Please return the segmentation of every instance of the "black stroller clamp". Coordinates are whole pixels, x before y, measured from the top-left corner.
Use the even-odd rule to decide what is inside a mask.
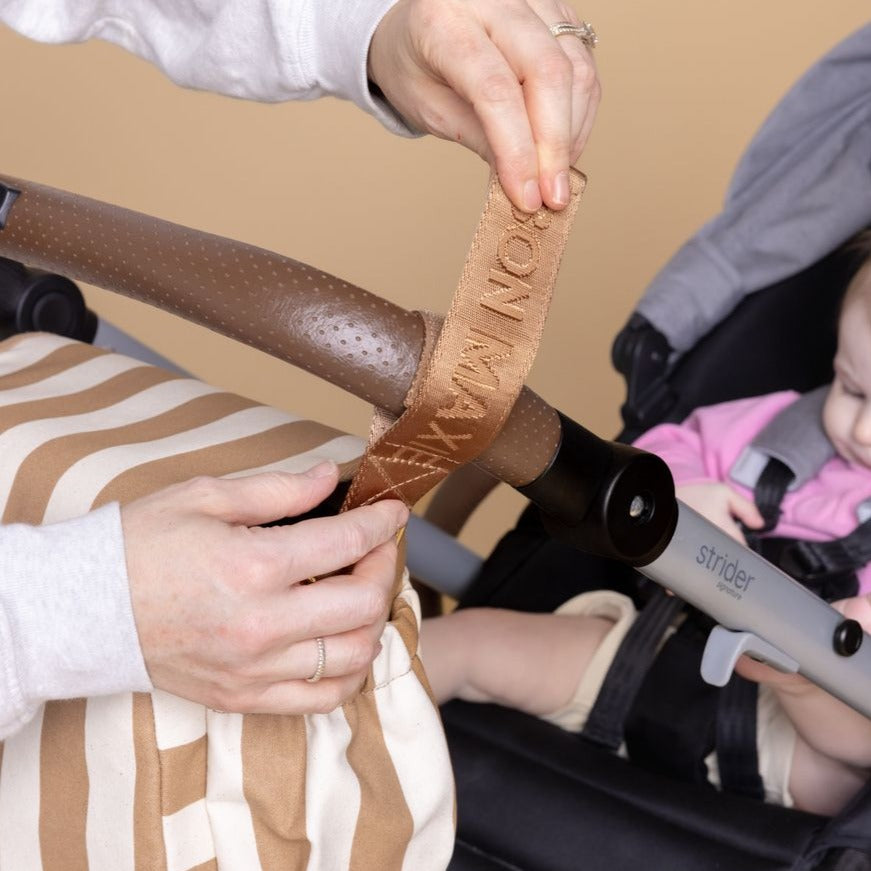
[[[671,539],[677,520],[677,513],[672,476],[666,464],[656,456],[629,446],[600,439],[572,420],[560,414],[562,438],[549,466],[534,482],[515,488],[542,509],[545,528],[555,537],[581,550],[637,566],[645,565],[658,557]]]
[[[0,338],[5,338],[20,332],[35,331],[45,331],[87,342],[92,341],[97,330],[97,317],[86,308],[84,299],[77,285],[63,276],[28,268],[15,261],[0,257]]]
[[[611,355],[613,367],[625,378],[627,391],[626,398],[620,410],[629,437],[639,434],[656,422],[662,420],[674,405],[677,398],[668,379],[669,370],[673,351],[665,336],[642,315],[635,312],[613,341]]]

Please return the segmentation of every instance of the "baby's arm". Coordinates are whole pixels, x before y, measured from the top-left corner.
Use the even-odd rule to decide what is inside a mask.
[[[657,455],[669,466],[677,486],[678,498],[719,526],[738,541],[745,541],[736,519],[751,529],[764,526],[763,518],[744,489],[733,489],[729,472],[750,441],[784,408],[796,400],[797,394],[786,391],[765,396],[727,402],[698,409],[680,424],[661,424],[644,433],[634,444],[638,447]]]

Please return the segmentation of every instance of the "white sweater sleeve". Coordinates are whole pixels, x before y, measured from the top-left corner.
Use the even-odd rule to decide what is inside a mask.
[[[158,66],[177,84],[249,99],[275,101],[333,95],[352,100],[396,133],[411,133],[386,104],[371,95],[365,71],[369,44],[377,24],[396,0],[41,0],[0,0],[0,21],[28,37],[45,42],[76,42],[96,38],[112,42]],[[152,689],[139,646],[130,602],[119,509],[111,505],[80,519],[44,527],[0,525],[0,738],[25,724],[45,700]]]
[[[176,84],[259,101],[311,99],[329,94],[348,99],[375,116],[391,131],[408,135],[412,133],[386,103],[370,92],[366,71],[368,48],[374,30],[394,0],[155,0],[0,0],[0,20],[24,35],[42,42],[77,42],[95,38],[112,42],[160,67]]]
[[[0,739],[15,731],[30,719],[42,703],[48,700],[102,695],[122,691],[147,691],[152,688],[140,649],[130,600],[119,508],[114,503],[75,520],[39,527],[16,524],[0,526]]]

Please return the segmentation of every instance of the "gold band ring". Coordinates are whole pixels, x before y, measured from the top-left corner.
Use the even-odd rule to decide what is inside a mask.
[[[318,682],[323,676],[325,670],[326,664],[325,642],[322,636],[314,639],[317,646],[317,664],[314,672],[311,677],[305,679],[307,682],[312,683]]]

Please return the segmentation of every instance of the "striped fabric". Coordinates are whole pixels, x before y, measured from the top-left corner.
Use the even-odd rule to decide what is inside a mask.
[[[443,732],[417,656],[418,616],[416,598],[404,574],[376,663],[360,696],[330,714],[299,717],[223,714],[159,691],[51,703],[0,748],[0,871],[207,871],[292,871],[296,869],[425,870],[446,868],[453,843],[453,786]],[[201,474],[231,476],[267,469],[301,471],[331,457],[349,477],[363,450],[362,440],[118,355],[51,335],[27,334],[0,342],[0,514],[3,522],[45,523],[72,517],[113,500],[124,502],[171,483]]]

